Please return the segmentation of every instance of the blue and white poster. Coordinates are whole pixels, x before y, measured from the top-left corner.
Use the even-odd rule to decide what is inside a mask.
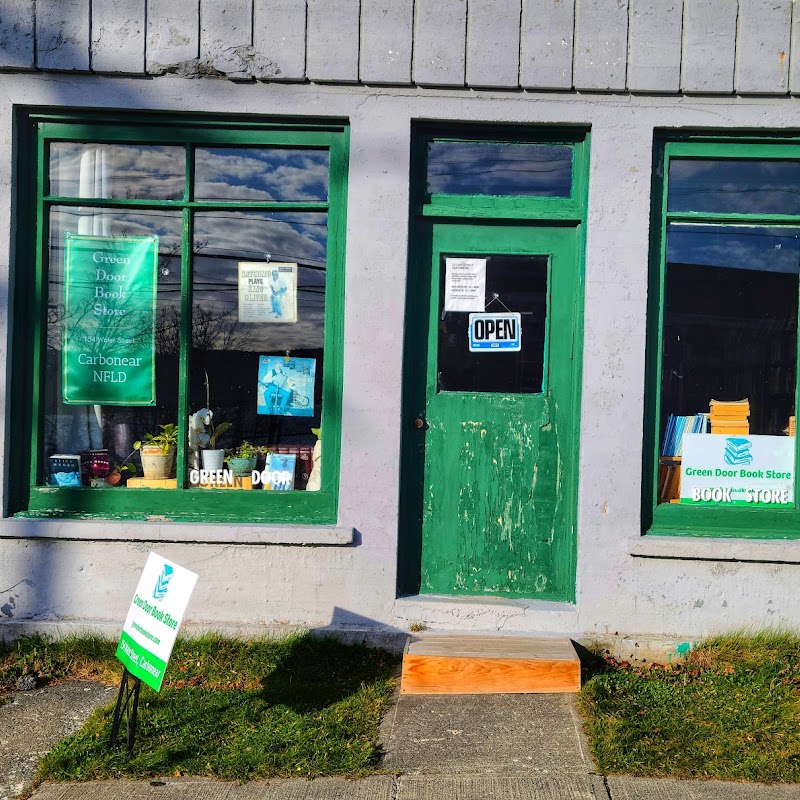
[[[257,414],[281,416],[305,416],[309,417],[314,415],[314,391],[316,367],[316,359],[278,356],[261,356],[259,360],[257,399]]]

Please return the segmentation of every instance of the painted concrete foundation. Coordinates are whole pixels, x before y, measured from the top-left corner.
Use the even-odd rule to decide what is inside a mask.
[[[677,41],[682,22],[685,42],[696,36],[697,51],[682,51],[683,72],[676,71],[678,55],[666,48],[663,63],[640,66],[641,49],[626,50],[628,20],[637,36],[653,36],[654,3],[580,2],[573,76],[576,87],[621,93],[573,91],[572,57],[567,80],[555,52],[540,69],[529,41],[539,35],[525,20],[532,3],[523,3],[521,80],[541,74],[541,87],[563,92],[473,90],[463,85],[516,87],[512,65],[465,60],[426,38],[423,21],[447,10],[448,25],[462,25],[463,2],[417,2],[414,62],[410,62],[410,27],[391,28],[404,59],[389,63],[379,54],[394,47],[375,2],[361,5],[362,49],[350,37],[329,48],[325,18],[334,11],[322,2],[308,2],[308,22],[293,32],[288,11],[277,16],[284,28],[279,60],[245,50],[221,55],[215,42],[232,22],[212,14],[198,32],[170,37],[114,13],[94,11],[94,68],[101,71],[106,48],[122,48],[124,71],[173,73],[147,78],[67,72],[8,72],[0,75],[0,429],[3,486],[15,462],[8,436],[14,425],[6,400],[11,371],[8,348],[14,271],[15,107],[97,108],[348,119],[351,131],[347,235],[342,467],[337,527],[209,526],[2,519],[0,525],[0,637],[35,629],[95,627],[117,634],[148,552],[153,549],[200,575],[187,615],[188,627],[250,632],[297,626],[399,635],[415,622],[435,629],[567,634],[582,640],[605,639],[622,656],[672,651],[683,641],[734,628],[793,627],[800,618],[800,541],[656,539],[641,536],[641,490],[647,284],[653,137],[655,129],[800,129],[800,102],[789,94],[794,69],[768,74],[742,50],[735,75],[739,91],[772,92],[773,96],[691,96],[678,94],[677,73],[684,90],[731,92],[735,71],[715,51],[701,74],[697,64],[709,15],[696,4],[667,31]],[[399,528],[402,356],[408,252],[409,151],[412,120],[475,121],[581,126],[591,131],[580,463],[571,466],[579,472],[577,601],[567,603],[396,596]],[[790,34],[783,3],[769,3],[776,11],[750,34],[755,43]],[[37,67],[68,70],[89,68],[59,49],[46,52],[40,35]],[[587,24],[603,18],[602,71],[584,40]],[[274,75],[278,63],[284,83],[180,78],[223,71],[231,78]],[[293,60],[292,36],[317,43],[302,70]],[[288,0],[256,2],[256,32],[264,21],[257,9],[293,6]],[[337,2],[342,19],[358,22],[358,3]],[[359,58],[363,81],[406,83],[435,84],[439,87],[359,85]],[[144,61],[126,49],[145,39],[153,44]],[[573,28],[555,7],[541,12],[554,24]],[[81,14],[81,2],[55,3],[64,14]],[[497,28],[498,43],[516,41],[514,29]],[[73,16],[77,51],[88,48]],[[474,47],[474,32],[464,31],[462,47]],[[150,1],[151,12],[165,14],[168,4]],[[720,20],[735,3],[718,1]],[[198,46],[206,61],[186,57]],[[664,94],[628,94],[625,87]],[[750,20],[758,11],[742,0]]]

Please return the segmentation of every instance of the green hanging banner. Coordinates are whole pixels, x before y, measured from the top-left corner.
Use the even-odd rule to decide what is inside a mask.
[[[65,316],[63,326],[63,401],[67,404],[86,405],[155,406],[155,333],[157,278],[158,237],[110,237],[67,233],[65,249]]]

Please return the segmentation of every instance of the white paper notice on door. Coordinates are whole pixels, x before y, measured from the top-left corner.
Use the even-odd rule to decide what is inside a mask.
[[[485,308],[486,269],[487,259],[463,258],[445,258],[445,283],[444,312],[483,312]]]

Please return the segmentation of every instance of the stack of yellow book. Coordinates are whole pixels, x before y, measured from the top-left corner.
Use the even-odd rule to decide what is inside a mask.
[[[710,404],[710,428],[712,434],[739,435],[749,435],[749,420],[750,408],[748,399],[736,401],[720,401],[711,399]]]
[[[796,416],[790,416],[789,419],[788,430],[788,434],[791,438],[795,436],[796,426]]]

